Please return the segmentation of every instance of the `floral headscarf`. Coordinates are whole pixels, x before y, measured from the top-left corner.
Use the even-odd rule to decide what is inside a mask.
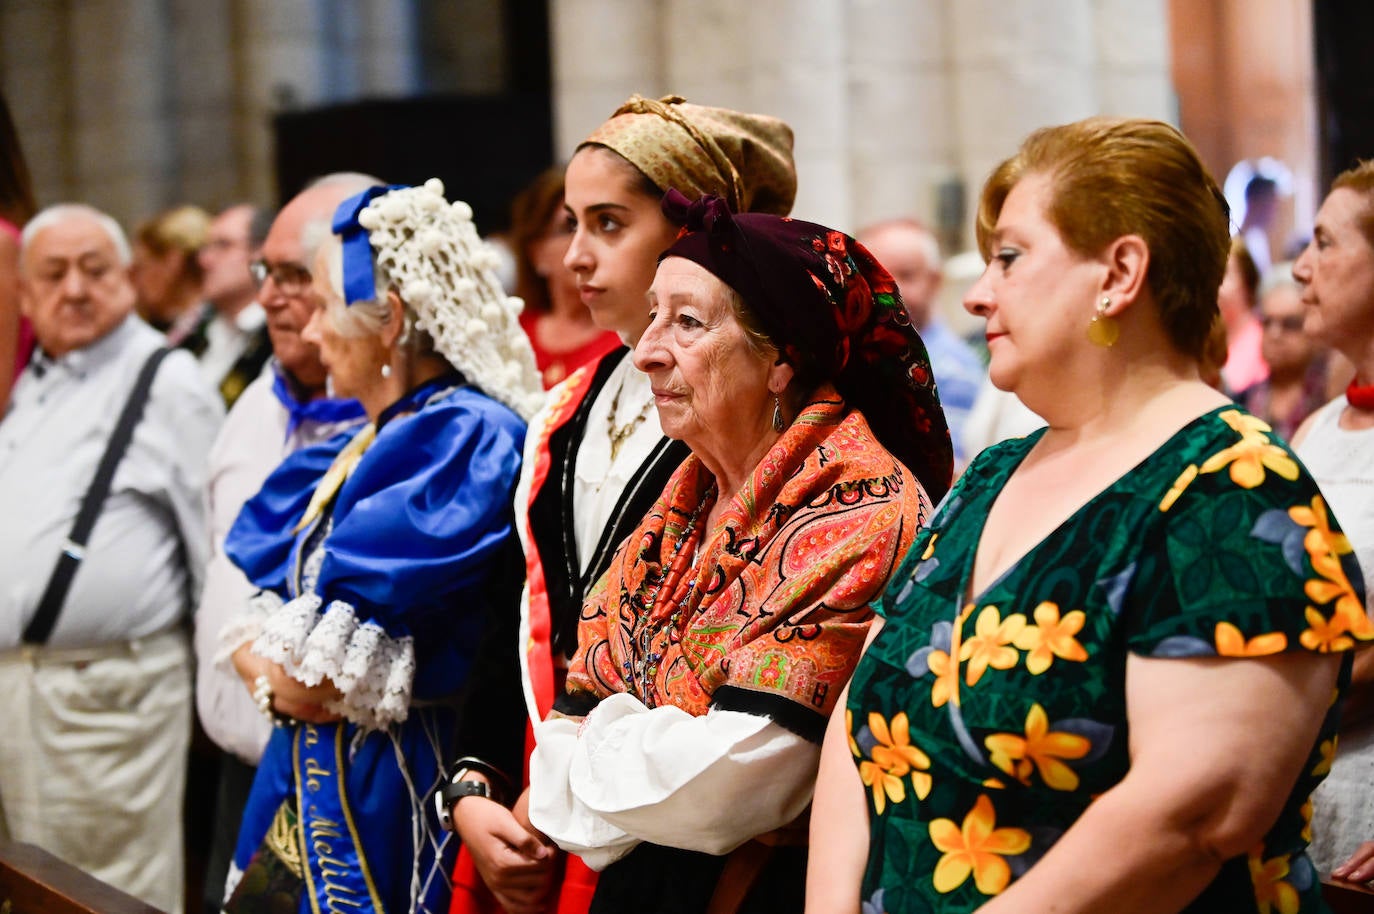
[[[682,257],[700,265],[734,289],[775,346],[797,369],[799,381],[808,388],[830,381],[849,405],[860,410],[884,447],[914,472],[933,500],[938,501],[951,484],[953,459],[949,432],[924,344],[911,324],[892,277],[863,245],[844,233],[801,220],[758,213],[734,214],[721,198],[707,195],[693,202],[671,189],[662,202],[665,215],[685,228],[663,257]]]

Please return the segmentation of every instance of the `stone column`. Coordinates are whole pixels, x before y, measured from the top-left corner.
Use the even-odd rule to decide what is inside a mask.
[[[849,40],[850,167],[853,221],[856,229],[885,217],[916,217],[939,229],[941,222],[940,190],[958,180],[954,111],[951,102],[951,51],[946,38],[950,29],[950,14],[942,0],[913,0],[897,4],[887,0],[855,0],[850,5],[851,30]]]
[[[255,199],[276,200],[271,120],[274,112],[319,104],[327,99],[326,75],[327,51],[320,38],[324,31],[323,17],[330,11],[317,0],[286,2],[278,0],[234,0],[238,39],[237,54],[240,159],[249,177],[250,190]]]
[[[170,82],[172,131],[178,152],[179,165],[176,192],[177,199],[197,203],[212,211],[247,198],[252,187],[234,141],[236,105],[233,19],[229,5],[198,0],[171,0]]]
[[[1003,0],[945,0],[952,27],[949,39],[953,60],[952,98],[959,169],[967,190],[971,216],[982,184],[996,163],[1012,154],[1026,134],[1038,127],[1074,120],[1097,113],[1099,105],[1092,0],[1038,0],[1008,3]],[[966,244],[971,242],[971,218],[966,220]]]
[[[853,123],[849,102],[848,64],[849,28],[846,5],[827,0],[755,0],[745,7],[746,54],[753,68],[749,109],[781,117],[793,127],[799,183],[794,215],[812,221],[844,228],[851,227],[850,150],[861,141],[852,129],[867,126]]]
[[[129,226],[177,200],[180,184],[181,160],[172,123],[174,100],[171,89],[176,79],[171,51],[170,24],[158,5],[134,0],[89,0],[74,7],[69,19],[72,112],[74,125],[73,162],[79,198],[108,211]]]
[[[590,131],[601,122],[632,92],[655,97],[667,92],[660,64],[663,52],[659,5],[641,0],[550,0],[550,21],[554,106],[554,149],[565,160]]]
[[[1095,78],[1098,88],[1100,113],[1161,119],[1178,124],[1178,108],[1170,78],[1170,50],[1167,0],[1093,0],[1093,28],[1097,57]]]
[[[64,64],[69,56],[66,8],[37,0],[12,0],[0,5],[0,83],[17,128],[34,185],[34,194],[39,206],[76,198],[78,186],[74,160],[72,88],[70,71]]]
[[[699,103],[769,114],[787,121],[793,127],[799,180],[795,214],[813,221],[841,223],[848,219],[849,149],[854,138],[847,135],[848,89],[844,66],[847,30],[843,5],[824,0],[757,0],[744,6],[732,0],[668,0],[663,36],[665,71],[668,90]]]

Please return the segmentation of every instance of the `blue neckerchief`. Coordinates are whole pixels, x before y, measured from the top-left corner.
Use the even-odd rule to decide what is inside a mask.
[[[341,423],[363,418],[365,414],[362,406],[357,400],[323,397],[302,402],[295,397],[284,371],[279,364],[273,363],[273,393],[289,414],[284,440],[289,440],[298,427],[305,421],[327,424]]]
[[[349,305],[359,301],[371,301],[376,298],[376,283],[373,268],[372,250],[368,231],[359,224],[358,217],[374,198],[399,189],[406,189],[405,185],[376,185],[344,200],[336,209],[332,223],[332,231],[340,236],[342,244],[342,262],[344,304]]]

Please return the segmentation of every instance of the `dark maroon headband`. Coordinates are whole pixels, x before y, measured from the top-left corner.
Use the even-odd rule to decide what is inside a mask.
[[[859,243],[843,233],[813,223],[762,213],[734,214],[720,197],[712,195],[691,202],[677,190],[669,190],[663,200],[664,215],[685,229],[663,256],[691,259],[734,289],[776,348],[793,363],[803,384],[832,383],[849,404],[862,412],[882,444],[915,473],[932,499],[938,501],[951,484],[953,461],[949,433],[924,345],[912,325],[889,272]]]

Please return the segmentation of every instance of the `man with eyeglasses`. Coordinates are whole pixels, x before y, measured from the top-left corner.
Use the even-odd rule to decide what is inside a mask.
[[[249,383],[255,379],[273,352],[265,323],[265,313],[256,300],[257,290],[250,269],[250,259],[263,240],[261,235],[254,239],[252,228],[260,213],[252,204],[239,203],[222,210],[211,222],[205,243],[198,253],[198,260],[203,273],[202,294],[209,306],[206,318],[182,346],[192,350],[199,358],[203,375],[218,388],[227,408],[231,407]]]
[[[244,502],[254,494],[282,458],[296,449],[327,439],[363,421],[364,413],[356,401],[330,399],[326,393],[326,374],[317,349],[300,335],[322,300],[312,275],[316,247],[329,235],[332,217],[339,202],[381,181],[367,175],[340,173],[320,178],[287,203],[272,222],[258,254],[248,266],[258,302],[264,310],[273,356],[268,368],[245,389],[230,412],[210,454],[208,498],[212,554],[196,619],[197,707],[204,730],[225,753],[221,760],[214,829],[205,880],[205,911],[219,912],[229,863],[254,772],[273,727],[251,698],[252,676],[247,689],[225,657],[218,636],[228,621],[253,594],[255,589],[223,553],[223,540]]]

